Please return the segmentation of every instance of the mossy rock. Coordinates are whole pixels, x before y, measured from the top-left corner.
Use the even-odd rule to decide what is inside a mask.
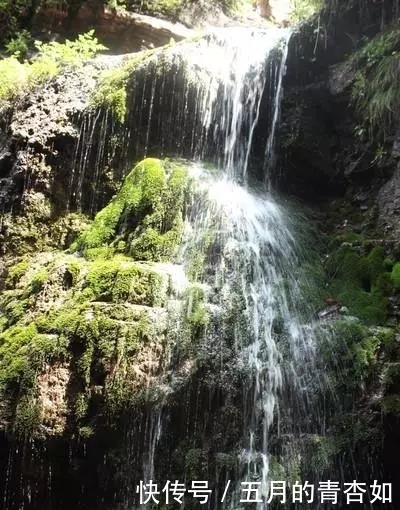
[[[108,255],[114,252],[123,252],[137,260],[154,261],[169,261],[174,254],[181,239],[183,228],[183,209],[189,184],[188,174],[185,168],[179,164],[166,160],[148,158],[140,163],[128,174],[120,190],[107,207],[97,214],[92,225],[78,240],[71,249],[80,251],[86,256],[94,257],[92,250],[108,250]]]
[[[47,428],[41,421],[40,381],[47,366],[64,365],[70,372],[74,388],[68,406],[70,433],[79,434],[101,419],[114,420],[130,406],[135,404],[148,387],[146,368],[138,368],[152,359],[156,371],[158,358],[163,359],[163,349],[167,348],[167,323],[165,305],[168,298],[170,275],[163,265],[138,263],[123,255],[117,255],[107,259],[89,260],[75,255],[58,253],[43,253],[31,258],[16,260],[11,266],[6,277],[7,289],[0,293],[0,396],[6,404],[1,411],[0,419],[6,416],[12,430],[20,435],[39,435]],[[47,431],[56,436],[58,431]],[[95,397],[93,388],[97,388]]]
[[[396,263],[393,267],[390,275],[393,285],[396,290],[396,291],[400,290],[400,263]]]
[[[116,303],[127,302],[149,306],[158,306],[162,304],[165,299],[166,292],[168,288],[168,282],[165,276],[154,270],[147,268],[136,263],[116,257],[110,260],[99,261],[90,263],[85,285],[93,294],[92,300],[108,301]]]

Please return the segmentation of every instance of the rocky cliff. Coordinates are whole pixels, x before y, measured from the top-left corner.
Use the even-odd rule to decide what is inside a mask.
[[[240,298],[228,308],[218,331],[216,290],[199,285],[199,275],[210,274],[221,250],[211,230],[201,244],[203,251],[190,255],[190,271],[182,276],[178,249],[182,244],[185,220],[203,199],[186,158],[202,155],[213,173],[219,162],[215,156],[224,140],[213,118],[205,135],[197,107],[205,102],[197,83],[211,81],[209,71],[197,64],[205,45],[219,40],[216,34],[129,56],[103,56],[64,71],[31,92],[3,104],[0,158],[0,286],[0,375],[1,479],[3,509],[126,508],[143,473],[163,479],[172,476],[211,479],[217,488],[226,477],[238,477],[238,446],[241,440],[243,387],[248,381],[234,344],[234,329],[244,328]],[[274,434],[272,468],[275,476],[384,478],[392,482],[400,470],[396,454],[400,412],[399,345],[400,283],[399,135],[400,125],[396,89],[400,44],[397,1],[330,2],[318,18],[301,26],[290,38],[272,184],[291,205],[293,219],[310,225],[309,232],[299,228],[311,257],[299,258],[296,269],[321,330],[333,329],[328,342],[322,332],[316,369],[327,377],[313,392],[313,402],[325,422],[317,434],[310,418],[296,437],[297,450],[290,450],[290,434]],[[250,179],[264,181],[264,155],[270,118],[272,86],[265,87],[249,160]],[[147,19],[128,15],[120,52],[151,46],[136,26]],[[106,29],[111,46],[117,44],[124,16],[113,22],[105,10],[95,22]],[[163,25],[151,40],[157,46],[179,31]],[[280,50],[267,62],[270,76],[278,75]],[[273,333],[283,345],[289,332],[275,320]],[[366,87],[377,79],[383,90]],[[47,12],[37,22],[48,26]],[[79,27],[85,28],[87,18],[82,15]],[[296,411],[286,419],[296,421]],[[234,264],[227,254],[225,264]]]

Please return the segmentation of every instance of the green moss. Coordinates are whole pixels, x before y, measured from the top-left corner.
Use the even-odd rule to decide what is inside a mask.
[[[9,268],[6,281],[6,286],[9,288],[15,288],[15,287],[21,278],[26,272],[28,268],[29,264],[29,258],[24,257],[16,264]]]
[[[120,123],[124,122],[127,112],[127,87],[132,74],[137,66],[153,55],[156,50],[149,50],[131,58],[115,69],[103,73],[95,93],[91,99],[91,103],[92,107],[109,109]]]
[[[29,299],[23,296],[22,292],[14,291],[5,291],[0,296],[0,307],[4,315],[5,320],[4,322],[7,326],[11,326],[17,322],[25,316],[29,306]]]
[[[35,323],[24,326],[16,325],[3,332],[0,336],[0,391],[4,392],[15,391],[17,390],[21,392],[31,389],[34,385],[36,373],[40,370],[44,363],[61,357],[66,355],[66,344],[64,340],[50,335],[39,334]]]
[[[181,239],[183,226],[182,213],[188,181],[187,173],[185,169],[174,163],[149,158],[138,164],[126,178],[121,189],[106,208],[99,212],[95,218],[92,226],[84,233],[72,248],[82,250],[85,255],[93,257],[91,250],[111,250],[121,252],[124,246],[127,253],[136,259],[157,261],[170,259]]]
[[[9,271],[8,288],[0,294],[1,323],[0,336],[0,395],[13,417],[13,426],[18,433],[30,434],[34,428],[40,429],[40,419],[36,412],[37,381],[46,364],[55,362],[70,363],[75,392],[69,406],[71,431],[76,434],[95,423],[100,402],[104,419],[112,420],[145,394],[144,379],[137,374],[137,357],[146,344],[165,341],[163,312],[151,309],[165,304],[169,283],[168,274],[157,270],[157,265],[138,263],[123,255],[112,255],[112,248],[106,246],[108,258],[89,260],[69,254],[44,254],[24,260]],[[164,192],[163,185],[173,175],[157,171],[156,165],[148,175],[148,181],[139,183],[142,203],[161,207],[159,191]],[[55,299],[53,306],[42,292],[44,284]],[[161,215],[166,225],[170,220],[170,210]],[[160,182],[159,190],[151,186],[155,182]],[[160,320],[149,319],[156,317],[159,312]]]
[[[49,272],[47,268],[41,268],[40,270],[35,273],[33,277],[29,283],[29,288],[28,292],[29,294],[33,293],[35,294],[40,292],[43,288],[49,276]]]
[[[391,279],[393,283],[394,288],[399,291],[400,287],[400,263],[396,263],[393,267],[392,271],[391,272]]]
[[[165,279],[158,273],[150,268],[146,268],[130,261],[116,257],[108,261],[100,261],[89,263],[89,271],[86,278],[87,285],[92,292],[93,300],[108,301],[116,303],[127,302],[150,306],[160,305],[163,300],[163,290],[166,290]]]
[[[353,345],[353,350],[354,368],[356,375],[360,378],[364,377],[367,372],[373,368],[377,361],[377,357],[381,344],[379,337],[375,336],[368,336],[359,343]]]
[[[326,267],[330,282],[327,295],[333,296],[342,304],[348,308],[351,314],[361,319],[367,324],[383,324],[387,317],[388,297],[391,293],[392,288],[389,276],[385,268],[384,262],[385,258],[383,249],[375,246],[367,255],[363,255],[360,249],[347,244],[342,244],[328,259]]]
[[[185,319],[190,328],[191,332],[190,336],[192,340],[198,339],[204,331],[209,321],[209,315],[206,306],[206,293],[204,287],[199,284],[194,284],[186,291],[185,302]]]
[[[40,405],[33,395],[28,394],[21,397],[16,407],[14,423],[14,431],[17,435],[29,438],[32,438],[39,430],[41,423],[41,407]]]

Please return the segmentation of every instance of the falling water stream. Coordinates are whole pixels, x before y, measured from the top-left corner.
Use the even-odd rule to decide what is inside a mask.
[[[240,28],[222,30],[202,42],[194,54],[190,53],[185,56],[189,77],[195,67],[205,73],[207,80],[198,80],[196,113],[203,128],[192,155],[198,162],[192,165],[192,175],[196,184],[194,198],[187,217],[185,238],[179,257],[188,274],[192,260],[202,254],[203,271],[197,282],[204,290],[214,324],[215,343],[227,328],[232,332],[235,351],[247,374],[242,396],[243,428],[242,448],[238,454],[239,480],[257,480],[261,482],[260,493],[267,497],[270,474],[270,431],[281,415],[289,417],[292,413],[284,408],[296,402],[307,413],[307,377],[314,357],[315,343],[309,311],[301,292],[297,271],[301,254],[288,211],[277,202],[270,190],[269,173],[273,171],[275,138],[279,118],[283,79],[290,33],[285,30],[256,30]],[[255,188],[248,183],[248,167],[255,129],[259,120],[261,103],[267,85],[269,90],[270,116],[265,145],[265,180]],[[213,172],[206,170],[201,160],[207,152],[209,140],[217,150],[216,159],[218,170]],[[235,509],[240,508],[238,489],[225,505]],[[155,436],[149,442],[151,452],[147,457],[154,462]],[[160,437],[160,420],[154,434]],[[145,471],[152,474],[155,469],[147,466]]]
[[[184,237],[175,265],[183,272],[178,274],[181,288],[189,284],[198,286],[204,295],[210,322],[200,342],[218,345],[223,341],[230,345],[242,375],[241,401],[235,403],[242,416],[241,440],[236,453],[236,488],[225,501],[224,507],[234,510],[241,508],[239,481],[257,480],[261,483],[260,494],[268,498],[268,483],[272,476],[272,458],[278,456],[282,462],[290,463],[296,453],[289,438],[298,432],[299,419],[307,415],[311,405],[310,383],[316,343],[313,322],[299,281],[298,268],[303,255],[294,220],[271,187],[270,178],[274,170],[274,148],[279,119],[290,32],[285,29],[220,28],[194,43],[172,46],[167,55],[167,71],[157,56],[152,65],[135,70],[125,123],[117,129],[110,112],[91,112],[80,119],[81,131],[71,171],[69,207],[94,213],[98,209],[97,184],[105,168],[112,168],[109,145],[111,138],[119,137],[121,153],[117,157],[126,167],[146,156],[180,156],[192,161],[190,170],[193,183],[193,194],[186,210]],[[157,452],[168,424],[168,406],[162,401],[153,407],[151,401],[142,415],[137,413],[127,430],[126,469],[145,481],[156,480],[159,459]],[[129,503],[124,493],[123,509],[132,508],[132,487],[128,487]],[[201,269],[194,278],[190,275],[194,260],[201,260]],[[264,161],[254,158],[254,149],[261,139],[264,145],[260,152]],[[285,435],[284,446],[277,450],[272,439]]]
[[[189,227],[183,253],[183,261],[189,261],[194,253],[205,253],[205,265],[208,269],[207,275],[200,280],[206,291],[208,300],[216,307],[220,329],[224,330],[224,311],[234,303],[241,302],[243,306],[229,315],[234,337],[235,348],[248,374],[248,383],[244,389],[242,407],[244,416],[243,445],[239,460],[241,480],[261,480],[261,494],[268,495],[268,483],[270,471],[270,430],[279,413],[279,407],[286,405],[280,397],[284,385],[290,385],[300,401],[304,399],[304,378],[313,357],[314,340],[297,278],[299,251],[287,211],[277,203],[272,194],[267,192],[269,177],[255,190],[247,184],[249,156],[252,147],[254,130],[258,120],[262,96],[267,82],[270,90],[271,116],[265,151],[266,159],[265,168],[272,172],[275,136],[278,122],[289,35],[287,31],[273,30],[269,32],[242,30],[238,34],[234,29],[226,38],[222,35],[217,40],[217,50],[204,59],[215,64],[216,74],[224,83],[222,94],[215,96],[213,82],[205,95],[204,124],[209,129],[211,119],[220,114],[214,131],[222,130],[225,134],[220,159],[220,172],[214,177],[197,166],[198,195],[188,223]],[[268,60],[269,55],[279,47],[279,59]],[[234,508],[239,507],[236,493],[229,504]],[[277,333],[278,325],[285,335]]]

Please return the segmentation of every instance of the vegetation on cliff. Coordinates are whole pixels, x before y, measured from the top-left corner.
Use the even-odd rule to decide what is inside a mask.
[[[108,206],[97,214],[91,227],[82,234],[72,249],[77,250],[89,257],[103,251],[125,253],[137,260],[162,261],[171,260],[182,236],[183,220],[182,216],[185,198],[188,187],[188,176],[184,167],[175,163],[149,158],[138,164],[126,178],[121,189]]]
[[[107,207],[100,211],[90,226],[78,239],[71,251],[79,251],[81,255],[56,252],[28,256],[9,262],[7,277],[0,295],[0,395],[7,405],[1,420],[17,434],[56,434],[88,432],[103,415],[102,421],[116,419],[127,403],[140,399],[142,389],[157,376],[162,358],[161,353],[167,346],[167,318],[165,310],[170,284],[169,270],[153,262],[171,259],[180,241],[185,193],[189,184],[184,166],[165,160],[147,159],[137,165],[127,177],[121,189]],[[46,378],[52,370],[66,375],[57,390],[62,393],[59,411],[45,400]],[[200,323],[199,311],[193,311],[193,323]],[[140,371],[140,363],[146,363],[146,371]],[[71,384],[75,388],[71,394],[68,389]]]
[[[100,44],[94,35],[94,31],[89,32],[81,35],[74,41],[67,40],[63,43],[52,42],[44,44],[39,41],[34,42],[37,52],[36,57],[30,61],[26,60],[20,63],[20,51],[15,46],[16,53],[13,55],[0,61],[0,101],[5,100],[14,99],[23,93],[27,93],[30,89],[42,84],[69,66],[83,65],[85,61],[93,57],[100,51],[105,50],[104,46]]]
[[[364,45],[359,49],[353,57],[358,70],[357,76],[354,84],[352,94],[359,116],[372,138],[384,139],[392,134],[394,123],[400,119],[400,91],[398,85],[400,78],[400,28],[397,22],[372,39],[364,41]]]

